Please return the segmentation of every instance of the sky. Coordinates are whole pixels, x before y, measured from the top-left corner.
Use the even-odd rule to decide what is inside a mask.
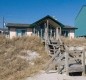
[[[2,19],[4,15],[5,22],[8,23],[25,23],[30,24],[42,18],[47,15],[54,16],[57,20],[66,25],[74,26],[75,19],[78,13],[82,6],[83,5],[85,5],[86,4],[86,0],[0,0],[0,27],[2,27],[2,22],[3,20]]]

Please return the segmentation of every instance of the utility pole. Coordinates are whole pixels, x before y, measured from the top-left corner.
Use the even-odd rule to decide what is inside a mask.
[[[4,28],[4,16],[3,18],[3,30]]]
[[[3,18],[3,35],[5,31],[5,25],[4,16]]]

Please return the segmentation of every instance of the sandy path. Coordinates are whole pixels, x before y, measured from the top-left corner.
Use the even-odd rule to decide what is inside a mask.
[[[47,73],[44,72],[43,74],[43,72],[33,77],[29,77],[25,80],[86,80],[86,77],[84,76],[68,76],[64,74],[52,73],[47,74]]]

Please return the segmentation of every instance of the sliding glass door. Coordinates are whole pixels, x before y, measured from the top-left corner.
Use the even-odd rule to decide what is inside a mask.
[[[19,37],[21,37],[26,35],[26,29],[17,29],[16,31],[16,35]]]

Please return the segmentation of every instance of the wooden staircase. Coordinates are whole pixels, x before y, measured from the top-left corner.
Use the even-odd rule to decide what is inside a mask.
[[[54,40],[50,40],[48,44],[49,56],[50,54],[51,58],[46,64],[45,66],[45,70],[48,74],[51,70],[55,70],[53,71],[63,74],[61,73],[66,73],[67,75],[72,72],[82,72],[84,76],[85,74],[85,52],[83,48],[79,47],[68,47],[63,44],[57,40],[58,41]]]

